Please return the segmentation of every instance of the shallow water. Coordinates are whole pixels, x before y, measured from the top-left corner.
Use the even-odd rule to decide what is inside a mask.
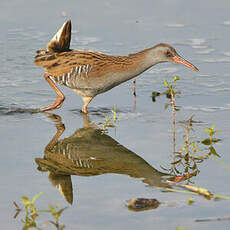
[[[62,214],[61,223],[65,224],[67,229],[79,229],[83,230],[94,229],[175,229],[179,226],[189,229],[229,229],[229,221],[207,222],[195,222],[195,219],[215,218],[229,216],[229,200],[208,201],[203,196],[164,192],[160,188],[168,187],[163,180],[167,174],[161,167],[169,167],[172,160],[172,118],[171,109],[165,110],[164,105],[170,101],[163,95],[152,102],[152,91],[165,91],[163,80],[171,81],[176,74],[182,78],[177,83],[177,89],[183,92],[175,99],[181,110],[176,113],[176,148],[182,147],[184,130],[181,126],[181,122],[195,115],[193,119],[202,123],[194,123],[192,135],[203,139],[207,137],[203,129],[215,125],[218,132],[214,135],[222,140],[215,145],[217,153],[221,155],[221,161],[230,164],[229,150],[230,146],[230,131],[229,127],[230,107],[229,97],[230,91],[229,52],[230,20],[229,15],[230,1],[178,1],[144,2],[136,0],[132,1],[80,1],[56,2],[19,0],[15,2],[5,1],[0,2],[0,23],[1,27],[0,42],[1,53],[0,80],[0,122],[1,156],[0,179],[1,183],[0,212],[1,229],[21,229],[23,225],[20,221],[25,213],[20,213],[18,219],[12,219],[15,213],[13,200],[20,204],[21,196],[25,195],[31,198],[40,192],[44,192],[37,202],[39,208],[46,209],[50,202],[54,204],[61,202],[62,207],[69,206]],[[180,55],[186,58],[201,70],[197,73],[177,64],[159,64],[141,75],[137,80],[137,97],[135,102],[132,90],[132,80],[102,95],[97,96],[89,106],[90,115],[84,116],[79,112],[82,105],[81,98],[66,88],[61,88],[67,97],[62,108],[51,113],[35,113],[36,109],[51,103],[55,96],[43,78],[43,70],[33,64],[33,58],[37,49],[42,49],[64,21],[71,18],[73,27],[71,48],[87,49],[120,55],[138,51],[161,42],[169,43],[175,47]],[[204,187],[214,193],[229,195],[229,170],[210,159],[199,164],[200,173],[191,179],[195,186]],[[156,209],[140,212],[132,212],[126,206],[126,201],[136,197],[154,198],[163,203]],[[116,123],[116,128],[109,128],[107,133],[101,135],[95,127],[100,122],[105,122],[106,116],[112,116],[111,111],[116,103],[119,120]],[[187,205],[188,196],[192,196],[195,202],[192,206]],[[50,218],[45,216],[38,220],[40,227],[44,221]],[[52,140],[57,141],[54,146]]]

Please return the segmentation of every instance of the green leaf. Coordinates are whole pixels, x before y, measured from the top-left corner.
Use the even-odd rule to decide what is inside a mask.
[[[180,111],[180,108],[176,107],[175,106],[175,110],[176,112]]]
[[[212,141],[213,143],[217,143],[217,142],[221,141],[221,139],[215,138],[213,138]]]
[[[169,88],[169,84],[168,84],[167,80],[164,80],[164,83],[167,88]]]
[[[204,128],[204,131],[209,135],[210,135],[211,129],[209,128]]]
[[[152,102],[156,102],[156,97],[152,96]]]
[[[67,207],[61,209],[57,212],[58,216],[60,216],[65,209],[67,209]]]
[[[212,130],[211,135],[213,136],[216,132],[217,131]]]
[[[218,154],[217,153],[215,149],[213,149],[215,148],[211,146],[209,149],[210,149],[210,153],[220,158],[220,155]]]
[[[155,97],[160,96],[160,93],[156,91],[153,91],[152,93],[152,97]]]
[[[175,81],[180,80],[180,77],[179,76],[175,76],[173,80],[173,82],[177,82]]]
[[[179,170],[175,167],[174,169],[177,174],[180,174]]]
[[[194,161],[194,165],[192,167],[188,167],[192,170],[198,169],[197,168],[197,166],[195,162]]]
[[[180,158],[179,160],[172,162],[171,165],[175,165],[179,163],[181,163],[182,160]]]
[[[166,98],[171,99],[172,98],[171,91],[169,89],[167,95],[166,93]]]
[[[195,202],[193,200],[192,197],[188,197],[187,205],[190,205]]]
[[[32,203],[36,202],[34,201],[37,200],[38,198],[39,197],[44,193],[42,192],[38,193],[40,194],[35,195],[32,199]]]
[[[107,127],[114,127],[116,126],[111,123],[107,123],[106,126]]]
[[[170,104],[165,104],[164,109],[167,109],[169,105]]]
[[[27,205],[31,203],[28,197],[24,196],[21,197],[23,201],[20,203]]]
[[[205,145],[210,145],[211,143],[210,139],[208,138],[207,138],[202,141],[200,142]]]
[[[187,161],[189,160],[189,153],[186,153],[184,156],[184,160]]]

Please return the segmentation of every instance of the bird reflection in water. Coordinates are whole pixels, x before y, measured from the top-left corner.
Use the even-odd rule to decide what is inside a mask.
[[[87,115],[83,114],[84,122],[84,127],[76,130],[74,134],[70,137],[58,140],[63,133],[65,129],[60,116],[48,113],[47,115],[55,124],[57,129],[56,133],[45,149],[43,158],[36,158],[35,161],[38,166],[38,170],[48,172],[48,178],[53,185],[58,188],[60,192],[65,198],[68,203],[72,204],[73,200],[73,190],[72,186],[71,175],[84,176],[94,176],[107,173],[120,174],[128,175],[134,178],[142,178],[142,182],[150,186],[163,187],[169,187],[166,183],[162,182],[162,177],[167,175],[156,170],[142,158],[119,143],[107,134],[102,133],[100,129],[93,123],[91,123]]]

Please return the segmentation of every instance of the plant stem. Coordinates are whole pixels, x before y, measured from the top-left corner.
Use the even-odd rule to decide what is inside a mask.
[[[171,101],[173,113],[173,153],[177,152],[176,151],[176,144],[175,129],[175,95],[173,90],[171,90],[171,97],[172,97]]]

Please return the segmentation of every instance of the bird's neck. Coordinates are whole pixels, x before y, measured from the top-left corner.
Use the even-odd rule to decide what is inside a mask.
[[[154,65],[165,61],[158,55],[157,50],[155,45],[154,47],[146,49],[136,53],[130,55],[128,56],[132,56],[136,59],[137,63],[144,65],[142,66],[148,68]]]
[[[146,49],[136,53],[128,55],[128,59],[130,59],[132,64],[128,65],[127,66],[130,71],[130,73],[132,76],[136,76],[140,74],[148,69],[154,65],[159,63],[163,62],[158,56],[155,47],[151,47],[153,48]]]

